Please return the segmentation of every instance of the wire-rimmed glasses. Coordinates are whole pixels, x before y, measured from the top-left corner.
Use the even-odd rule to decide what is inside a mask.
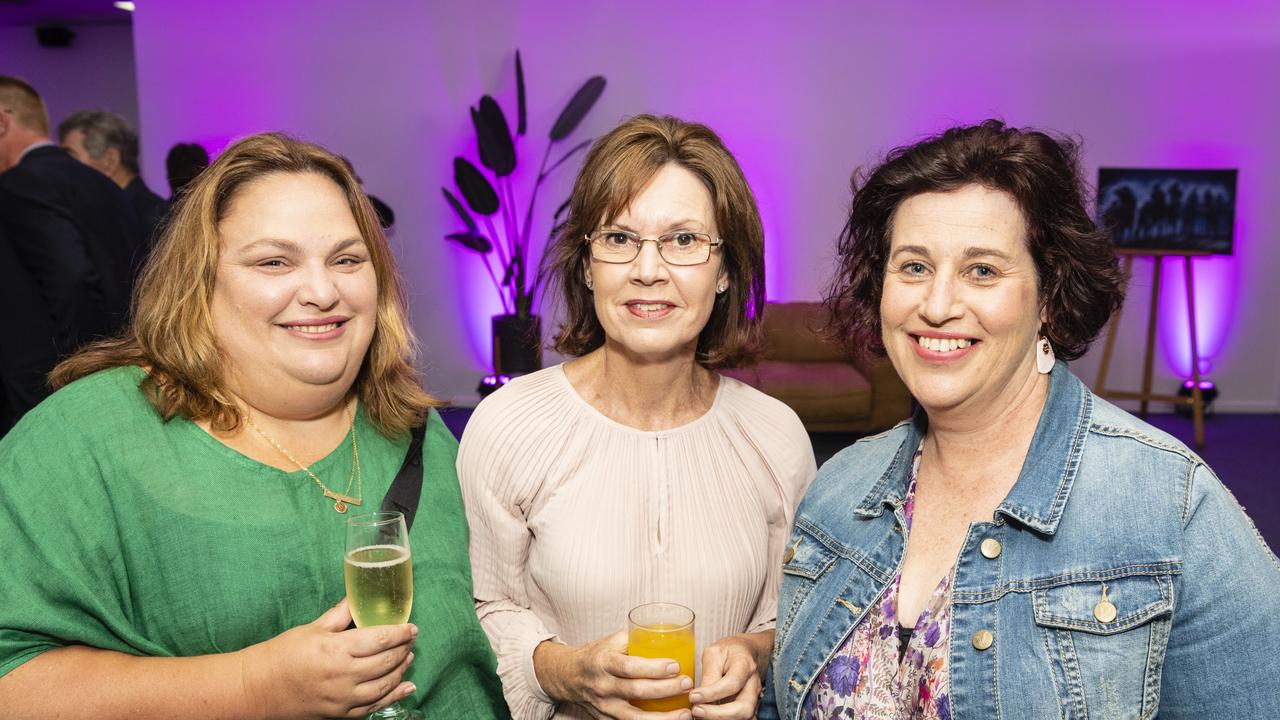
[[[708,262],[712,248],[723,244],[723,238],[714,238],[706,233],[682,230],[671,232],[655,238],[646,238],[632,232],[618,229],[600,229],[586,237],[593,259],[607,263],[623,264],[631,262],[637,258],[645,241],[654,241],[661,259],[672,265],[697,265]]]

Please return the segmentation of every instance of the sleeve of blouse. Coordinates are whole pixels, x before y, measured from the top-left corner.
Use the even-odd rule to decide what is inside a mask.
[[[800,420],[790,408],[778,402],[776,416],[762,419],[770,426],[763,430],[771,440],[769,447],[773,456],[765,458],[774,472],[774,482],[781,499],[782,513],[770,522],[768,546],[768,574],[756,611],[748,628],[748,632],[760,632],[775,628],[785,546],[790,537],[796,509],[817,471],[815,458],[811,441]]]
[[[555,705],[538,684],[533,665],[533,651],[542,641],[557,638],[531,610],[526,588],[526,568],[531,537],[527,524],[527,511],[538,484],[529,472],[515,472],[524,466],[521,447],[528,443],[514,442],[506,431],[501,394],[495,394],[482,403],[468,423],[460,444],[457,468],[470,529],[469,547],[477,615],[497,657],[504,696],[515,720],[544,720],[554,713]]]

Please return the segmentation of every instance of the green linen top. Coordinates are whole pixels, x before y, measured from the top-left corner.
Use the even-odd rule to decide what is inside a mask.
[[[54,393],[0,440],[0,540],[5,550],[0,569],[0,677],[47,649],[82,644],[139,656],[196,656],[237,650],[316,619],[345,595],[342,567],[347,516],[377,510],[408,449],[408,436],[393,441],[372,428],[361,408],[355,422],[363,480],[363,505],[341,515],[304,471],[286,472],[265,465],[229,448],[184,417],[165,423],[137,387],[145,372],[135,366],[97,372]],[[414,647],[416,658],[405,676],[418,690],[406,706],[420,707],[428,718],[507,718],[491,649],[474,613],[466,521],[455,473],[456,441],[434,410],[429,416],[423,451],[424,480],[419,508],[410,536],[415,596],[410,620],[421,628]],[[350,474],[352,456],[349,438],[310,468],[332,488],[341,492]]]

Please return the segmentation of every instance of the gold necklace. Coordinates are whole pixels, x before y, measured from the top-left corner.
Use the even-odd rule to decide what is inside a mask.
[[[350,430],[352,450],[352,468],[348,483],[343,493],[338,493],[330,489],[305,465],[296,460],[291,454],[256,425],[246,413],[245,417],[246,423],[273,447],[304,472],[322,489],[324,497],[334,500],[334,510],[339,513],[346,513],[349,505],[362,506],[362,474],[359,461],[358,446],[355,427],[355,417],[352,413]],[[350,493],[353,483],[357,485],[357,496],[353,497]]]

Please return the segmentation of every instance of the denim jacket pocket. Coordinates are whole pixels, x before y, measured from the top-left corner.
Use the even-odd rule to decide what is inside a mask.
[[[833,567],[839,554],[819,539],[820,532],[806,530],[798,521],[783,554],[783,578],[779,604],[778,625],[780,630],[791,626],[795,614],[802,606],[819,579]]]
[[[836,552],[829,548],[812,534],[797,526],[794,530],[784,555],[783,573],[795,575],[815,581],[832,566],[837,556]]]
[[[1075,579],[1031,591],[1033,611],[1058,696],[1063,718],[1145,719],[1155,717],[1158,704],[1160,678],[1173,607],[1173,573],[1121,568],[1108,571],[1087,573],[1092,579]]]

